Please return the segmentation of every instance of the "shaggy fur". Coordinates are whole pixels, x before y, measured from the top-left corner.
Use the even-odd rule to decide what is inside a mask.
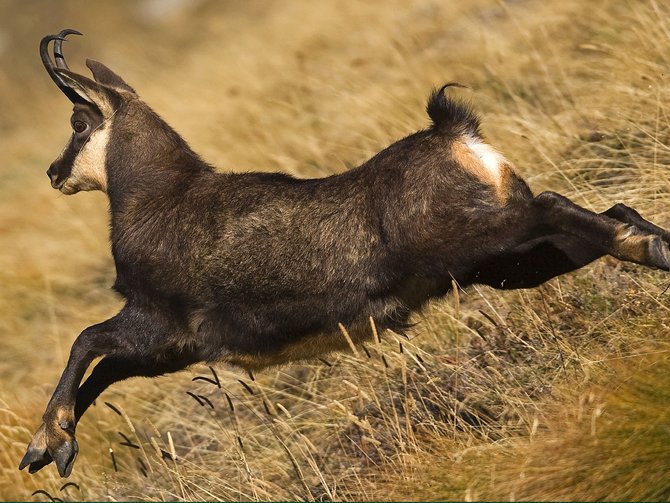
[[[87,329],[75,340],[67,366],[20,467],[34,472],[55,459],[60,475],[69,476],[78,448],[74,435],[77,420],[108,385],[131,376],[152,376],[179,370],[199,361],[223,361],[253,370],[345,348],[348,343],[337,328],[342,323],[355,343],[370,335],[369,318],[381,329],[403,330],[412,314],[430,299],[446,295],[454,281],[463,287],[477,282],[499,288],[529,288],[588,263],[604,254],[666,270],[670,269],[669,234],[621,204],[600,215],[587,211],[554,192],[534,196],[509,162],[485,142],[472,109],[445,96],[443,88],[431,94],[427,107],[433,125],[387,147],[365,163],[343,174],[317,179],[298,179],[278,173],[217,173],[117,75],[100,63],[89,62],[95,81],[62,68],[54,70],[58,83],[76,94],[73,122],[86,122],[88,129],[74,133],[70,144],[48,170],[54,187],[72,192],[96,187],[71,181],[73,169],[95,130],[108,129],[109,140],[97,157],[104,156],[106,188],[110,203],[111,247],[117,274],[114,288],[127,300],[117,316]],[[104,356],[84,384],[80,384],[88,365],[98,356]]]

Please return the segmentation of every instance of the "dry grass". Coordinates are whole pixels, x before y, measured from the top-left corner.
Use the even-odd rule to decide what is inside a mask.
[[[86,57],[98,58],[120,72],[209,161],[225,169],[281,170],[301,176],[320,176],[356,165],[394,140],[426,125],[423,102],[431,87],[452,79],[472,86],[468,94],[483,114],[486,134],[518,167],[536,190],[560,190],[591,209],[602,210],[618,199],[636,207],[648,218],[669,225],[670,161],[669,114],[670,27],[667,8],[656,2],[592,2],[586,13],[582,1],[452,2],[193,2],[161,17],[155,14],[156,2],[6,2],[0,3],[0,132],[0,286],[0,439],[0,498],[46,500],[47,494],[63,499],[224,500],[313,499],[669,499],[668,426],[668,275],[607,259],[532,291],[502,293],[475,287],[429,307],[407,340],[388,332],[351,355],[333,355],[323,361],[266,372],[253,379],[232,369],[203,367],[157,380],[132,380],[109,389],[79,425],[80,456],[67,488],[51,466],[33,477],[15,470],[67,357],[68,346],[83,328],[115,313],[121,303],[108,289],[114,275],[107,242],[106,202],[100,193],[63,197],[50,190],[44,172],[66,140],[68,106],[41,69],[37,55],[38,38],[68,25],[87,34],[65,48],[74,68]]]

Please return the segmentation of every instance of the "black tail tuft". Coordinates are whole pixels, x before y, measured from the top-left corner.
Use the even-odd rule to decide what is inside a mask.
[[[426,108],[428,114],[432,121],[432,128],[441,133],[455,138],[456,137],[468,134],[477,137],[481,137],[479,119],[470,106],[447,97],[444,92],[447,87],[468,87],[455,82],[450,82],[437,89],[433,90],[428,100]]]

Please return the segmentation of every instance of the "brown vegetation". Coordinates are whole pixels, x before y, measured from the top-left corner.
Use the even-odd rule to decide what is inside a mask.
[[[0,111],[0,174],[0,353],[0,499],[48,499],[39,489],[61,499],[603,499],[669,499],[668,426],[669,324],[667,274],[605,259],[535,290],[503,293],[476,287],[429,307],[407,339],[388,333],[357,352],[250,376],[223,367],[201,368],[155,380],[130,380],[107,391],[77,429],[84,450],[66,488],[53,468],[31,477],[16,468],[74,339],[81,329],[118,311],[119,301],[110,291],[113,269],[107,241],[106,203],[102,194],[60,195],[50,188],[45,171],[66,139],[69,107],[43,71],[36,51],[40,37],[68,26],[87,34],[65,48],[75,71],[87,56],[103,61],[120,74],[210,162],[225,169],[278,170],[301,176],[320,176],[356,165],[396,139],[426,125],[423,102],[431,87],[453,79],[473,87],[467,94],[484,117],[484,131],[536,190],[562,190],[583,206],[601,211],[617,200],[636,207],[646,217],[667,227],[670,223],[669,122],[670,27],[667,8],[656,2],[594,2],[585,14],[584,2],[430,2],[196,2],[160,16],[154,2],[0,2]]]

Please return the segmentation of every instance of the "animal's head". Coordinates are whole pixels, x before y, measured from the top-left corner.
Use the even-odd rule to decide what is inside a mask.
[[[143,157],[156,157],[156,149],[178,140],[178,136],[144,103],[139,99],[135,91],[118,75],[101,63],[90,59],[85,62],[92,73],[94,80],[69,70],[62,53],[62,43],[67,35],[81,33],[67,28],[56,35],[49,35],[43,38],[40,44],[41,59],[49,75],[74,106],[70,122],[72,133],[68,143],[47,171],[52,186],[65,194],[73,194],[80,191],[97,190],[107,191],[110,178],[110,157],[123,160],[126,166],[128,157],[139,161]],[[49,54],[49,44],[53,41],[53,61]]]
[[[82,190],[107,190],[107,178],[106,159],[112,125],[116,112],[128,101],[136,96],[135,91],[118,76],[101,63],[88,59],[86,63],[93,75],[95,81],[70,71],[62,54],[62,43],[68,34],[81,34],[75,30],[65,29],[57,35],[49,35],[43,38],[40,44],[40,53],[42,61],[48,73],[56,84],[74,105],[70,122],[72,133],[68,143],[56,160],[52,163],[47,172],[53,187],[66,194],[73,194]],[[50,41],[54,41],[53,49],[55,65],[50,56],[48,50]]]

